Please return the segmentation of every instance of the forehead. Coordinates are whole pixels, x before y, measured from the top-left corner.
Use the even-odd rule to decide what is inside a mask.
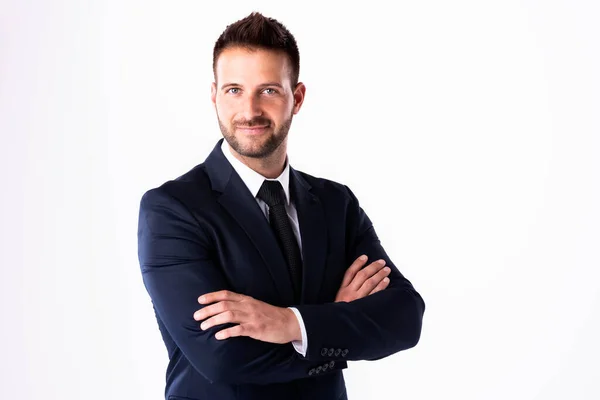
[[[253,81],[259,83],[263,80],[276,81],[282,82],[290,79],[291,71],[290,61],[284,52],[260,49],[249,49],[241,47],[231,47],[222,51],[217,60],[215,71],[217,80],[220,82],[227,83],[224,81],[246,82],[250,85]]]

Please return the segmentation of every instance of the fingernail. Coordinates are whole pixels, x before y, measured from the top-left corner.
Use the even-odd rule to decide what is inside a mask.
[[[201,296],[198,301],[201,303],[202,303],[207,299],[203,296]]]
[[[390,268],[389,267],[385,267],[384,270],[386,272],[390,272]]]
[[[385,260],[381,259],[383,260],[380,260],[377,262],[381,265],[385,265]]]
[[[386,277],[382,280],[386,283],[388,283],[389,282],[389,278]]]
[[[361,257],[359,258],[361,261],[365,261],[367,258],[367,256],[365,255],[361,255],[363,256],[359,256]]]
[[[200,325],[201,329],[204,330],[206,329],[206,325],[204,323]]]

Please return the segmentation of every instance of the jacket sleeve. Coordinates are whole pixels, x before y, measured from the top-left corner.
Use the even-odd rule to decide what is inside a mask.
[[[210,381],[237,384],[245,383],[264,384],[289,381],[310,376],[318,366],[324,366],[325,361],[318,363],[305,359],[295,351],[291,343],[283,344],[274,344],[255,340],[248,337],[235,337],[220,341],[215,338],[215,333],[235,324],[223,324],[201,331],[199,322],[193,319],[194,312],[203,307],[197,300],[200,295],[219,290],[232,290],[214,256],[216,249],[212,246],[210,238],[199,223],[184,205],[161,188],[145,192],[140,204],[138,232],[138,254],[144,284],[149,294],[157,315],[163,323],[175,343],[196,370]],[[345,362],[332,362],[328,358],[328,373],[348,367]]]
[[[419,341],[425,305],[422,298],[412,285],[400,272],[390,259],[381,245],[372,223],[349,188],[345,187],[350,197],[350,205],[347,211],[347,266],[362,254],[366,254],[370,260],[384,259],[391,270],[389,275],[390,283],[386,289],[363,298],[348,303],[343,302],[314,305],[298,305],[297,308],[303,318],[307,332],[308,344],[307,359],[317,361],[324,359],[353,360],[376,360],[415,346]]]

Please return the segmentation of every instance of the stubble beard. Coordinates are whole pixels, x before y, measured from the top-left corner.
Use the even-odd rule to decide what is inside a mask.
[[[293,117],[292,113],[289,118],[283,122],[281,126],[270,134],[259,148],[254,148],[249,146],[245,146],[239,141],[234,132],[231,131],[225,126],[217,115],[219,125],[222,135],[234,151],[244,157],[257,158],[257,159],[269,157],[272,154],[278,149],[286,138],[289,132]],[[232,125],[232,129],[236,129],[236,125],[252,126],[262,124],[264,120],[258,121],[251,121]]]

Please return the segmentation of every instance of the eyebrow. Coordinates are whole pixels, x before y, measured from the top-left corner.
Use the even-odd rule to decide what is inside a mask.
[[[280,84],[276,82],[268,82],[259,85],[257,86],[262,87],[273,86],[278,87],[283,89],[283,86]],[[231,86],[238,87],[243,87],[243,85],[236,83],[226,83],[221,86],[221,90]]]

